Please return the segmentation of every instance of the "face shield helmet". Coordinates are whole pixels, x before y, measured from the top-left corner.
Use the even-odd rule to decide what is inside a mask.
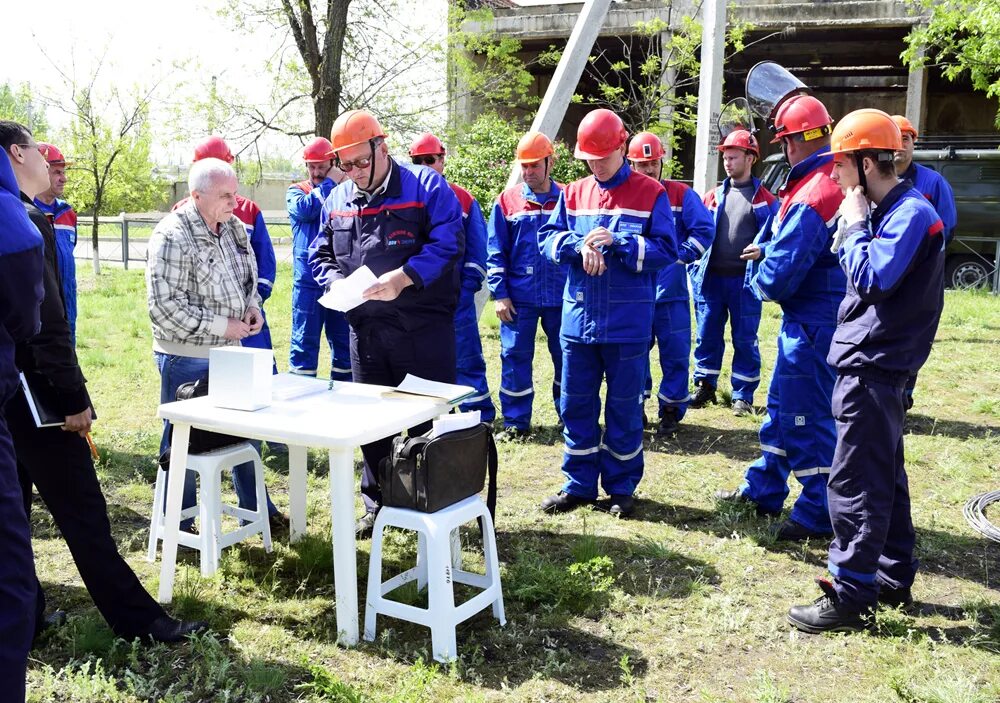
[[[747,75],[745,93],[750,110],[764,121],[766,126],[773,131],[773,124],[778,109],[785,100],[794,95],[810,93],[810,89],[786,69],[778,64],[770,61],[762,61],[752,67]]]

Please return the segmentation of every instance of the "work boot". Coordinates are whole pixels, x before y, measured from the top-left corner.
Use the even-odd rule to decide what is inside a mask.
[[[678,414],[675,408],[664,408],[661,412],[656,430],[657,436],[667,436],[675,434],[679,426]]]
[[[751,404],[741,399],[733,400],[732,407],[733,414],[738,417],[741,417],[754,414],[754,410]]]
[[[506,442],[522,440],[528,437],[530,433],[530,429],[523,429],[513,426],[505,426],[501,432],[497,434],[496,439],[502,442]]]
[[[634,511],[634,498],[630,495],[624,495],[612,494],[610,497],[609,513],[621,518],[628,518]]]
[[[763,517],[780,515],[780,510],[770,510],[764,508],[741,492],[739,488],[729,490],[724,489],[716,491],[713,495],[714,499],[719,502],[727,502],[739,504],[753,505],[755,509],[756,514]]]
[[[694,408],[701,408],[710,403],[714,403],[716,399],[716,388],[707,381],[703,380],[696,384],[697,388],[689,402],[689,407]]]
[[[815,579],[824,594],[810,605],[794,606],[788,612],[787,621],[797,629],[812,634],[818,634],[826,632],[857,632],[868,628],[872,623],[872,612],[870,608],[859,610],[849,608],[839,600],[832,583],[824,579]]]
[[[163,615],[152,622],[144,635],[155,642],[170,643],[182,641],[189,635],[209,630],[209,623],[201,621],[184,621],[175,619],[167,615]]]
[[[541,510],[552,513],[561,513],[571,511],[581,506],[592,504],[593,500],[582,498],[568,493],[564,491],[560,492],[543,500],[540,505]]]
[[[375,522],[377,515],[377,511],[370,511],[357,521],[356,526],[356,539],[363,540],[371,539]]]
[[[906,608],[914,604],[910,587],[893,588],[885,584],[880,584],[880,588],[878,598],[878,604],[893,608],[899,607]]]
[[[272,538],[276,536],[281,537],[287,536],[290,532],[290,521],[288,516],[278,511],[269,515],[269,524]]]
[[[818,539],[822,538],[829,539],[833,536],[831,532],[821,532],[812,530],[791,519],[786,519],[778,528],[775,533],[775,539],[779,541],[804,541],[808,539]]]

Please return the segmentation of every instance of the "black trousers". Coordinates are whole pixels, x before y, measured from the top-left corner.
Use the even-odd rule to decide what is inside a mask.
[[[410,373],[429,380],[454,383],[456,378],[455,330],[453,318],[442,318],[411,332],[387,323],[368,324],[356,330],[352,326],[350,347],[353,381],[362,383],[396,386]],[[379,462],[390,454],[393,437],[389,437],[362,446],[364,469],[361,482],[362,497],[369,512],[378,510],[381,505],[381,493],[377,473]],[[408,430],[409,435],[420,434],[430,429],[431,423],[423,423]]]
[[[84,583],[98,609],[116,635],[129,639],[146,634],[151,623],[166,613],[144,588],[119,552],[112,536],[106,503],[99,484],[87,441],[76,434],[56,427],[39,429],[35,425],[23,395],[20,391],[8,402],[5,411],[15,449],[25,511],[30,514],[32,483],[36,487],[64,537]],[[45,607],[44,595],[39,584],[37,612],[40,620]]]

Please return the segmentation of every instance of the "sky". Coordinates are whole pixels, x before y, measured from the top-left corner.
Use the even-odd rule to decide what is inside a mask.
[[[218,15],[224,0],[172,0],[168,2],[146,2],[45,0],[45,12],[15,23],[16,29],[6,31],[0,47],[0,82],[32,84],[33,89],[53,99],[59,100],[60,71],[82,78],[88,76],[102,52],[106,50],[103,74],[121,87],[163,78],[171,99],[184,95],[187,90],[207,83],[212,75],[219,75],[219,82],[236,88],[247,100],[265,103],[271,84],[261,78],[261,63],[275,52],[281,42],[264,31],[249,36],[226,25],[228,21]],[[190,153],[191,143],[165,137],[161,128],[154,145],[154,156],[159,163],[183,163]],[[446,0],[417,1],[420,5],[415,31],[432,31],[444,23]],[[296,150],[296,141],[278,138],[270,141],[267,147],[273,154],[292,157]],[[56,110],[47,111],[50,124],[59,127],[63,119]],[[187,62],[188,70],[178,73],[168,69],[175,62]],[[170,116],[158,114],[153,122],[164,123]]]

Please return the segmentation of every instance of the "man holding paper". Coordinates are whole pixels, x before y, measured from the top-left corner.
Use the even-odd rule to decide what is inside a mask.
[[[323,205],[323,230],[310,247],[310,263],[316,281],[325,288],[366,267],[376,279],[362,294],[362,303],[347,312],[351,330],[351,360],[353,380],[357,382],[395,386],[409,373],[430,380],[453,383],[456,377],[454,317],[460,290],[460,267],[465,248],[461,205],[443,177],[432,170],[396,163],[389,155],[382,127],[371,114],[357,109],[342,114],[333,125],[331,139],[337,166],[349,176],[329,196]],[[377,482],[378,463],[390,453],[391,437],[361,447],[365,462],[361,489],[367,512],[357,525],[359,538],[370,537],[376,514],[381,505],[381,492]]]

